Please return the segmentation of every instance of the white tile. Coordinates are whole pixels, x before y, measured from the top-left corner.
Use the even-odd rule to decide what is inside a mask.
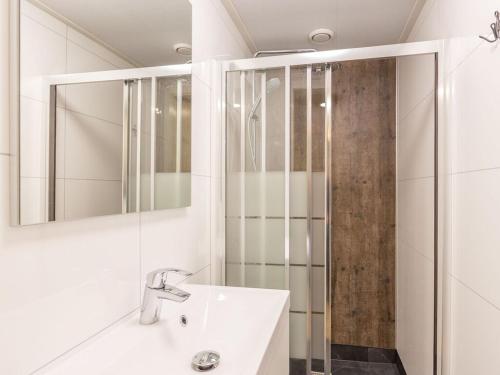
[[[496,139],[500,134],[500,130],[496,125],[496,116],[498,105],[496,98],[500,95],[500,78],[497,73],[497,68],[500,63],[500,50],[490,45],[484,44],[462,63],[449,78],[453,87],[450,93],[449,114],[450,121],[456,133],[456,152],[453,169],[454,172],[500,167],[500,155]]]
[[[477,2],[472,2],[469,0],[439,0],[439,17],[440,29],[444,30],[443,35],[434,38],[467,37],[479,34],[486,34],[491,33],[491,29],[487,26],[493,21],[493,13],[498,5],[498,2],[494,0],[481,0],[479,7]]]
[[[65,218],[68,220],[97,216],[116,214],[121,214],[122,209],[121,204],[121,181],[87,180],[79,180],[65,179]]]
[[[413,178],[434,176],[434,145],[435,123],[434,110],[435,104],[433,92],[422,101],[403,119],[398,122],[398,146],[396,160],[398,176],[398,180]]]
[[[408,39],[408,42],[432,40],[443,38],[446,32],[441,25],[443,25],[439,16],[439,5],[438,7],[439,0],[429,0],[426,1],[422,10]]]
[[[62,36],[25,16],[21,16],[21,61],[20,65],[21,73],[21,95],[27,96],[34,99],[43,100],[44,96],[44,88],[42,84],[42,77],[46,75],[66,73],[66,39]],[[50,49],[50,53],[46,52]]]
[[[38,7],[33,3],[28,0],[20,0],[20,8],[21,14],[30,18],[34,21],[47,28],[48,28],[66,38],[67,27],[65,23],[52,16]]]
[[[111,64],[117,69],[134,68],[133,64],[119,56],[101,44],[89,38],[78,31],[71,27],[68,27],[68,39],[81,47],[107,61]]]
[[[210,145],[211,123],[211,91],[205,84],[196,77],[192,77],[192,99],[191,146],[192,153],[191,160],[191,170],[194,175],[210,176],[211,144]]]
[[[210,271],[210,266],[206,266],[206,267],[200,270],[190,277],[183,281],[184,282],[191,284],[203,284],[207,285],[210,284],[210,276],[211,278]]]
[[[67,47],[67,73],[78,73],[98,71],[105,70],[111,70],[116,68],[114,65],[95,54],[68,40]]]
[[[193,191],[197,193],[192,195],[192,203],[190,207],[143,213],[141,215],[141,239],[143,280],[147,273],[156,268],[169,267],[175,267],[195,272],[210,264],[210,179],[206,177],[192,176]]]
[[[435,89],[435,59],[434,55],[418,55],[398,58],[398,118],[403,119],[421,102]]]
[[[483,374],[496,374],[500,366],[500,323],[500,310],[496,308],[480,297],[457,280],[453,279],[452,284],[452,291],[453,295],[452,310],[453,317],[452,322],[453,337],[452,350],[452,361],[451,374],[456,375]]]
[[[66,85],[66,94],[65,107],[69,110],[94,117],[111,122],[118,125],[122,125],[123,119],[123,82],[108,82]]]
[[[28,177],[21,177],[20,182],[20,221],[22,225],[26,225],[37,224],[46,222],[46,206],[47,202],[46,197],[46,178]]]
[[[26,177],[40,177],[42,178],[46,176],[46,147],[47,139],[46,126],[48,122],[46,116],[46,106],[42,102],[21,96],[20,106],[21,104],[20,125],[20,152],[21,156],[20,161],[21,165],[20,170],[21,176]]]
[[[2,300],[0,307],[0,349],[3,354],[0,369],[1,374],[23,374],[30,373],[69,349],[85,340],[129,312],[138,307],[139,301],[139,221],[137,215],[116,216],[79,221],[22,227],[9,227],[9,190],[8,186],[9,164],[8,157],[2,156],[0,160],[0,194],[0,293]]]
[[[65,161],[65,172],[66,178],[89,179],[96,179],[121,181],[122,147],[122,127],[96,118],[67,111],[66,114],[66,138]]]
[[[193,55],[193,62],[199,62],[211,58],[222,59],[241,58],[250,57],[250,52],[236,28],[222,5],[219,1],[192,0],[192,19],[193,31],[192,35]]]
[[[403,242],[427,258],[428,260],[433,261],[434,257],[434,177],[420,179],[406,180],[398,183],[397,214],[398,241]]]
[[[452,273],[478,293],[496,305],[500,307],[500,291],[498,287],[500,283],[500,275],[497,268],[500,263],[500,253],[497,248],[500,241],[499,220],[500,198],[498,194],[500,187],[500,169],[460,174],[454,176],[453,181],[453,258]]]
[[[434,268],[432,262],[415,251],[399,242],[397,258],[397,290],[396,303],[397,309],[396,316],[397,342],[396,346],[406,370],[409,375],[432,375],[433,356],[434,310],[434,287],[433,276]]]

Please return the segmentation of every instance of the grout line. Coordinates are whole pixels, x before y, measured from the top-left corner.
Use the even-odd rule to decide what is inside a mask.
[[[430,176],[423,176],[419,177],[405,178],[399,180],[396,182],[404,182],[415,181],[420,180],[433,179],[436,177],[432,175]]]
[[[10,157],[12,155],[10,153],[0,152],[0,156],[6,156]]]
[[[462,280],[458,279],[455,275],[451,274],[451,277],[456,281],[467,289],[472,292],[480,298],[489,305],[499,312],[500,312],[500,307],[498,306],[494,303],[490,301],[475,290],[471,287],[463,282]]]
[[[414,252],[418,254],[425,259],[434,264],[434,259],[429,258],[426,254],[415,247],[405,240],[400,237],[399,237],[396,239],[402,242],[409,248]]]
[[[421,106],[426,100],[430,99],[435,96],[434,95],[435,90],[434,88],[429,92],[428,92],[413,106],[412,106],[406,114],[397,121],[402,122],[408,119],[409,116],[415,112],[417,108]]]
[[[451,175],[454,176],[466,174],[478,173],[486,171],[489,171],[500,170],[500,167],[490,167],[486,168],[482,168],[473,170],[465,170],[456,172],[452,172]]]
[[[108,179],[90,178],[74,178],[64,177],[60,178],[56,177],[56,180],[61,180],[80,181],[87,181],[106,182],[121,182],[121,179]],[[46,177],[41,177],[44,178]]]
[[[68,112],[79,115],[95,119],[105,122],[109,124],[114,125],[121,128],[123,127],[123,124],[121,123],[115,123],[109,120],[101,118],[96,116],[81,112],[73,110],[66,108],[65,111]],[[65,94],[65,102],[67,99],[67,91]]]

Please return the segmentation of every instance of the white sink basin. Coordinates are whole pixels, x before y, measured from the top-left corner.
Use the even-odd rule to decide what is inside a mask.
[[[191,362],[194,355],[202,350],[216,350],[222,358],[218,367],[205,373],[216,375],[247,375],[262,374],[283,375],[288,374],[288,329],[289,291],[192,285],[181,285],[180,288],[190,292],[192,296],[183,303],[164,301],[161,320],[157,323],[149,326],[139,325],[139,312],[123,320],[41,370],[37,374],[92,375],[97,374],[118,375],[170,374],[174,375],[193,374],[201,374],[191,368]],[[181,315],[186,315],[187,325],[182,327],[180,320]]]

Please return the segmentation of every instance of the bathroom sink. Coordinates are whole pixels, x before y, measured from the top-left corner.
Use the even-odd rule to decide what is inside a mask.
[[[288,329],[289,291],[210,286],[202,285],[182,285],[181,288],[191,293],[191,297],[183,303],[164,301],[160,321],[151,325],[139,325],[139,311],[124,319],[36,373],[55,375],[104,374],[108,375],[171,374],[201,374],[192,368],[191,364],[194,356],[201,351],[211,350],[220,354],[220,364],[206,374],[223,375],[288,374]]]

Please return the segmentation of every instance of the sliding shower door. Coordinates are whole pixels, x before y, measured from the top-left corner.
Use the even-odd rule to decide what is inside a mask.
[[[227,152],[227,212],[226,223],[227,227],[226,276],[227,285],[265,288],[288,289],[288,255],[285,249],[285,161],[284,68],[276,70],[235,72],[228,75],[227,130],[228,147]]]
[[[437,178],[439,135],[437,131],[436,60],[438,45],[430,43],[266,58],[230,62],[226,69],[226,172],[225,176],[226,202],[225,284],[231,286],[290,289],[290,374],[331,374],[333,365],[336,369],[364,357],[395,366],[399,354],[412,374],[437,374],[440,322],[438,318],[440,293],[438,239],[439,223],[438,206],[439,187]]]
[[[227,76],[226,177],[226,285],[290,290],[290,352],[292,366],[322,372],[325,355],[325,280],[325,126],[325,76],[328,65],[230,72]]]

